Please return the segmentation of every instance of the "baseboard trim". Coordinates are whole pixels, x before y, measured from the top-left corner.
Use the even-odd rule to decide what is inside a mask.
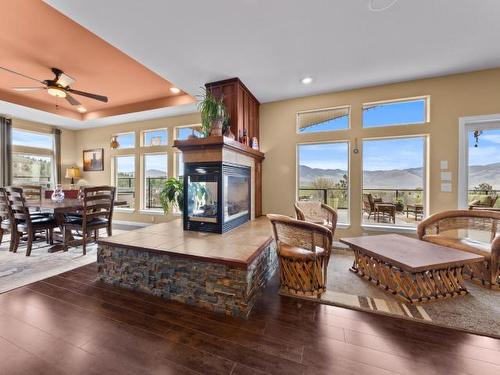
[[[151,225],[153,224],[148,223],[131,221],[113,220],[113,223],[124,225],[137,226],[142,227],[146,227]]]

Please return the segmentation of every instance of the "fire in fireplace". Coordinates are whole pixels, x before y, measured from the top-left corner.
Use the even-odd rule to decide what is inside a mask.
[[[184,177],[184,229],[188,230],[221,233],[228,231],[250,220],[251,200],[251,176],[249,167],[221,162],[209,163],[186,163]]]

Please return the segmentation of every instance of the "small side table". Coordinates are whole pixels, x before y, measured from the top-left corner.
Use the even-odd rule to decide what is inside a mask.
[[[381,212],[384,217],[385,213],[389,214],[389,215],[392,220],[393,224],[395,224],[395,221],[396,207],[394,204],[390,203],[375,203],[375,213],[376,221],[379,222],[380,220],[380,214]]]
[[[415,220],[416,222],[418,219],[418,215],[423,216],[423,205],[421,204],[407,204],[406,209],[406,214],[408,218],[409,216],[409,212],[411,212],[414,214]]]

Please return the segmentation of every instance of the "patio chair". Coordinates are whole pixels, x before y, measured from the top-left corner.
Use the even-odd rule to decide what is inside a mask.
[[[473,199],[469,204],[469,209],[472,210],[478,208],[493,208],[495,205],[498,198],[498,196],[495,196],[485,195],[483,196],[476,196],[476,199]]]
[[[267,216],[272,223],[279,261],[280,273],[281,292],[291,295],[317,297],[326,291],[328,264],[332,246],[332,232],[325,226],[295,219],[285,216],[271,214]]]
[[[323,203],[316,201],[303,200],[301,201],[296,201],[295,206],[296,217],[298,220],[310,222],[326,226],[332,233],[332,237],[335,233],[338,217],[337,212],[331,207]]]
[[[468,265],[464,268],[464,274],[473,281],[483,286],[499,289],[500,285],[500,212],[484,210],[452,210],[435,214],[422,221],[417,228],[417,232],[419,239],[452,248],[485,256],[485,261]]]
[[[380,219],[380,212],[384,216],[387,212],[395,224],[395,220],[396,206],[391,202],[383,202],[381,198],[374,198],[371,193],[363,193],[362,199],[363,203],[363,209],[368,215],[369,220],[372,214],[373,214],[378,223]]]
[[[67,251],[69,244],[71,231],[73,230],[81,232],[83,249],[83,254],[86,255],[86,245],[89,240],[94,234],[94,240],[97,241],[100,229],[106,229],[109,237],[112,233],[112,220],[115,192],[115,187],[107,186],[99,186],[97,187],[83,188],[81,194],[83,205],[82,212],[77,215],[67,215],[63,224],[64,240],[64,251]]]
[[[14,241],[13,252],[16,252],[20,243],[21,238],[25,233],[27,236],[27,245],[26,256],[31,256],[32,246],[35,239],[35,234],[38,232],[46,232],[47,240],[50,244],[53,244],[53,229],[58,227],[57,222],[52,215],[41,216],[38,214],[30,214],[29,208],[27,207],[23,189],[16,187],[8,187],[6,190],[13,222],[11,237],[11,241]]]

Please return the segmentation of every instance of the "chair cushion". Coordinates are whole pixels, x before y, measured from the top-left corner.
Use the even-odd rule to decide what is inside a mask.
[[[56,220],[52,217],[34,217],[36,218],[31,218],[31,222],[34,227],[41,226],[52,226],[56,228],[57,224]],[[27,226],[26,222],[19,222],[17,227],[23,228],[27,228]]]
[[[0,222],[0,226],[5,229],[5,228],[9,228],[11,224],[10,225],[10,221],[9,219],[5,219]]]
[[[316,246],[316,252],[306,249],[300,247],[292,246],[285,244],[280,244],[278,251],[279,256],[289,258],[300,260],[312,260],[319,256],[325,256],[326,253],[324,249]]]
[[[488,258],[491,256],[491,244],[467,238],[459,238],[449,237],[441,235],[427,235],[423,237],[423,240],[439,245],[448,247],[472,253],[484,256]]]
[[[68,215],[67,217],[66,215],[66,223],[73,225],[83,225],[83,217],[79,216]],[[87,222],[87,226],[104,225],[106,225],[110,222],[106,219],[100,218],[94,218]]]

